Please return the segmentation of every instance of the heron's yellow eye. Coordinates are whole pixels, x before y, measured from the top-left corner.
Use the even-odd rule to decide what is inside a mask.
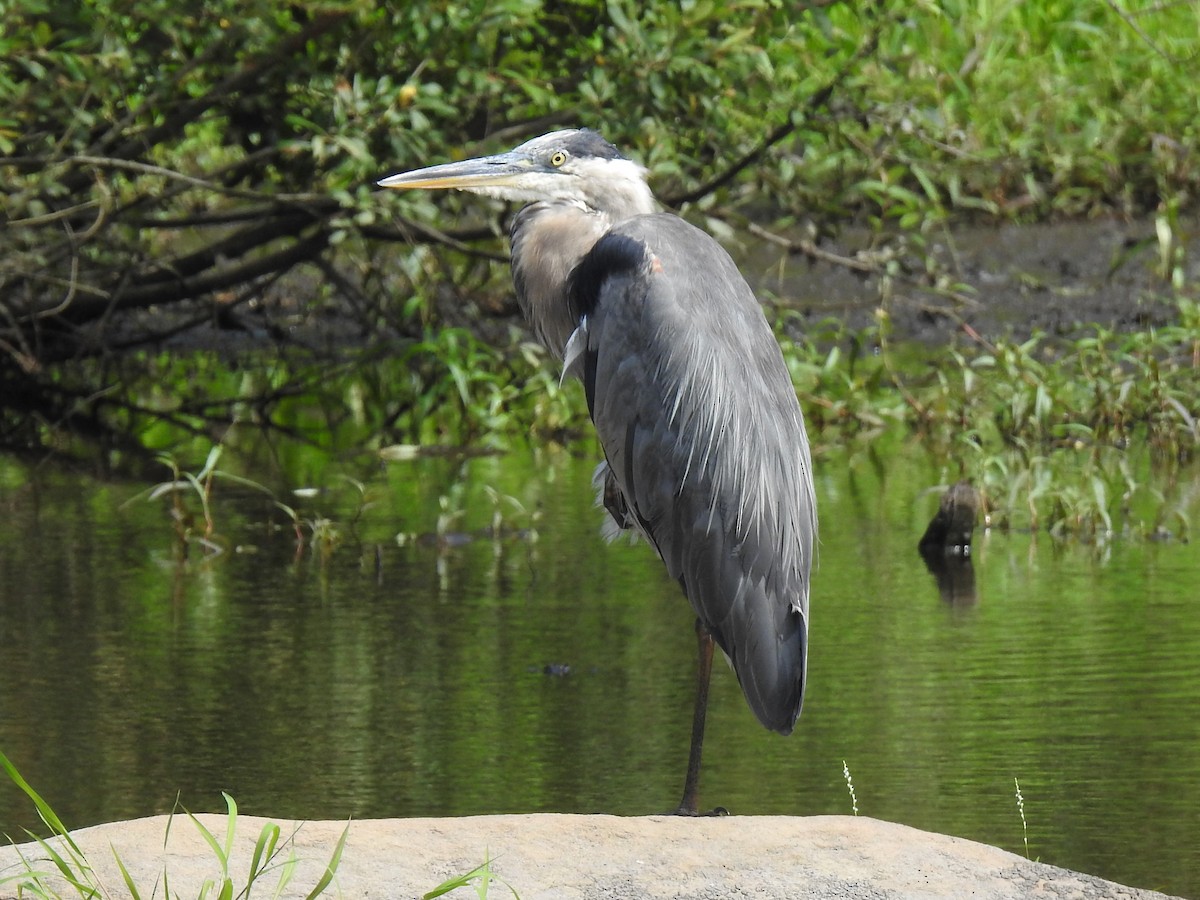
[[[567,161],[567,154],[563,151],[560,150],[553,153],[553,154],[550,158],[551,165],[555,167],[560,167]]]

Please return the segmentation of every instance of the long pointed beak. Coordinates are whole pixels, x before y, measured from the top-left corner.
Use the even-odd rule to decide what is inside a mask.
[[[530,171],[532,162],[526,155],[511,152],[424,168],[390,176],[378,182],[379,187],[398,189],[452,189],[474,190],[514,186],[519,178]]]

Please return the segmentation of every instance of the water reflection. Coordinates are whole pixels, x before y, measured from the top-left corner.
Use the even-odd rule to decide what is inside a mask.
[[[933,576],[941,599],[951,607],[961,609],[972,607],[978,602],[974,567],[971,556],[946,552],[944,547],[921,548],[920,554],[929,572]]]
[[[591,454],[419,460],[394,465],[302,459],[295,470],[331,489],[296,504],[305,522],[326,518],[338,532],[325,558],[309,527],[297,534],[267,496],[218,488],[214,513],[226,553],[178,560],[172,528],[161,503],[122,504],[139,489],[0,464],[0,745],[69,822],[78,825],[167,811],[178,793],[190,809],[220,808],[219,790],[229,790],[246,813],[315,818],[539,811],[641,813],[668,809],[677,798],[689,738],[694,645],[691,611],[645,547],[601,544],[590,492]],[[1043,536],[987,534],[974,546],[974,603],[959,583],[950,605],[913,550],[935,502],[922,491],[938,474],[916,454],[897,453],[884,467],[827,453],[818,469],[823,531],[814,591],[810,694],[796,734],[786,740],[758,726],[725,666],[715,669],[702,799],[740,813],[849,813],[842,760],[852,772],[861,813],[1024,850],[1012,779],[1020,778],[1032,854],[1042,860],[1173,893],[1200,895],[1200,865],[1194,839],[1200,822],[1200,620],[1195,607],[1200,558],[1186,545],[1118,541],[1101,559],[1088,547],[1055,545]],[[39,824],[16,789],[0,784],[0,833]],[[339,465],[363,490],[338,480]]]

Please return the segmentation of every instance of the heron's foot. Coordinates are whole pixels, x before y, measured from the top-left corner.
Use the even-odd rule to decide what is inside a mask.
[[[682,805],[666,814],[671,815],[690,817],[724,817],[732,815],[725,807],[718,806],[708,811],[700,812],[699,810]]]

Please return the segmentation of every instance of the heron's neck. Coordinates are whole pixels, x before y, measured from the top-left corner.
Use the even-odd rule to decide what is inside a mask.
[[[538,202],[523,208],[514,218],[511,231],[511,249],[514,284],[521,308],[536,337],[552,354],[561,359],[568,339],[578,324],[570,312],[567,300],[567,281],[572,271],[600,238],[617,223],[637,215],[654,211],[653,198],[643,183],[645,201],[605,205],[614,212],[592,210],[567,202]]]

